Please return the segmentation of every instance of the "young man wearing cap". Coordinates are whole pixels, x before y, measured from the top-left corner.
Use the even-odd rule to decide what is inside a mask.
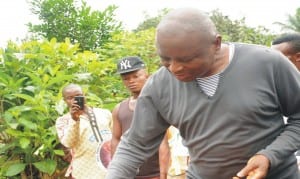
[[[145,68],[145,63],[138,57],[131,56],[123,58],[118,62],[117,67],[117,71],[120,75],[123,83],[126,87],[131,93],[130,97],[117,104],[112,113],[113,117],[113,126],[112,135],[111,150],[113,155],[121,139],[121,137],[130,127],[133,117],[133,112],[135,108],[137,99],[148,77],[148,74]],[[169,162],[169,148],[166,136],[165,137],[156,153],[145,162],[138,170],[137,179],[167,179],[167,174]]]

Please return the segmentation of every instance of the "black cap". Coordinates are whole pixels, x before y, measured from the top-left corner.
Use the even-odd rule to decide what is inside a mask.
[[[125,57],[118,61],[117,68],[117,72],[118,74],[122,74],[134,71],[145,68],[146,65],[145,64],[142,60],[141,58],[135,56],[131,56],[129,57]]]

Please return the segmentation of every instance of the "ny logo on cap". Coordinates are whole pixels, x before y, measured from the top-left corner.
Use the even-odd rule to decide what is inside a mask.
[[[126,60],[122,60],[120,63],[120,66],[121,70],[125,69],[125,70],[129,68],[133,68],[132,67],[129,60],[125,59]]]

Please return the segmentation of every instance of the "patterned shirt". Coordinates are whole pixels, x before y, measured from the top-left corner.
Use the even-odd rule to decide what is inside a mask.
[[[171,155],[171,159],[170,166],[168,171],[168,175],[172,176],[176,176],[185,174],[186,171],[188,166],[189,155],[188,150],[182,143],[182,137],[181,137],[178,129],[173,126],[170,126],[168,129],[168,134],[167,132],[169,147],[170,145]]]

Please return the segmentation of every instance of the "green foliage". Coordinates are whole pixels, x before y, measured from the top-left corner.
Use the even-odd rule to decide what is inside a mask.
[[[41,171],[45,173],[53,174],[55,172],[56,164],[57,166],[56,161],[52,160],[43,160],[45,161],[37,162],[33,163],[34,166]]]
[[[103,12],[97,11],[92,11],[91,7],[87,6],[86,2],[81,1],[81,7],[76,0],[32,0],[31,3],[32,8],[31,9],[32,13],[38,15],[39,19],[41,23],[37,25],[30,23],[28,25],[30,32],[34,33],[35,36],[49,39],[56,38],[59,42],[63,42],[65,38],[69,38],[72,43],[79,43],[82,50],[92,50],[100,46],[111,38],[111,33],[115,31],[120,30],[121,23],[114,19],[114,12],[117,7],[115,6],[108,6]]]
[[[276,22],[274,23],[276,24],[280,26],[281,26],[282,30],[285,31],[285,30],[289,31],[300,32],[300,8],[297,8],[296,11],[297,12],[293,15],[288,15],[287,20],[287,22],[286,23]]]
[[[19,46],[13,43],[9,44],[5,51],[2,50],[0,55],[3,62],[1,67],[0,76],[0,129],[1,139],[0,159],[4,161],[0,163],[0,176],[12,176],[24,174],[35,178],[38,171],[47,174],[51,175],[62,169],[66,165],[61,157],[62,150],[57,139],[56,132],[54,126],[56,118],[63,113],[65,109],[62,104],[61,90],[64,85],[71,82],[81,84],[87,93],[87,97],[91,105],[102,107],[106,101],[114,102],[112,94],[109,94],[111,86],[105,86],[110,78],[102,79],[110,73],[112,73],[112,65],[98,59],[98,55],[89,51],[80,52],[78,44],[72,45],[68,39],[63,43],[57,43],[55,38],[50,41],[33,41],[25,42]],[[91,89],[94,93],[87,91]]]
[[[23,171],[24,170],[26,165],[21,163],[16,163],[18,164],[14,164],[10,166],[7,170],[6,176],[9,176],[10,177],[15,175]]]

